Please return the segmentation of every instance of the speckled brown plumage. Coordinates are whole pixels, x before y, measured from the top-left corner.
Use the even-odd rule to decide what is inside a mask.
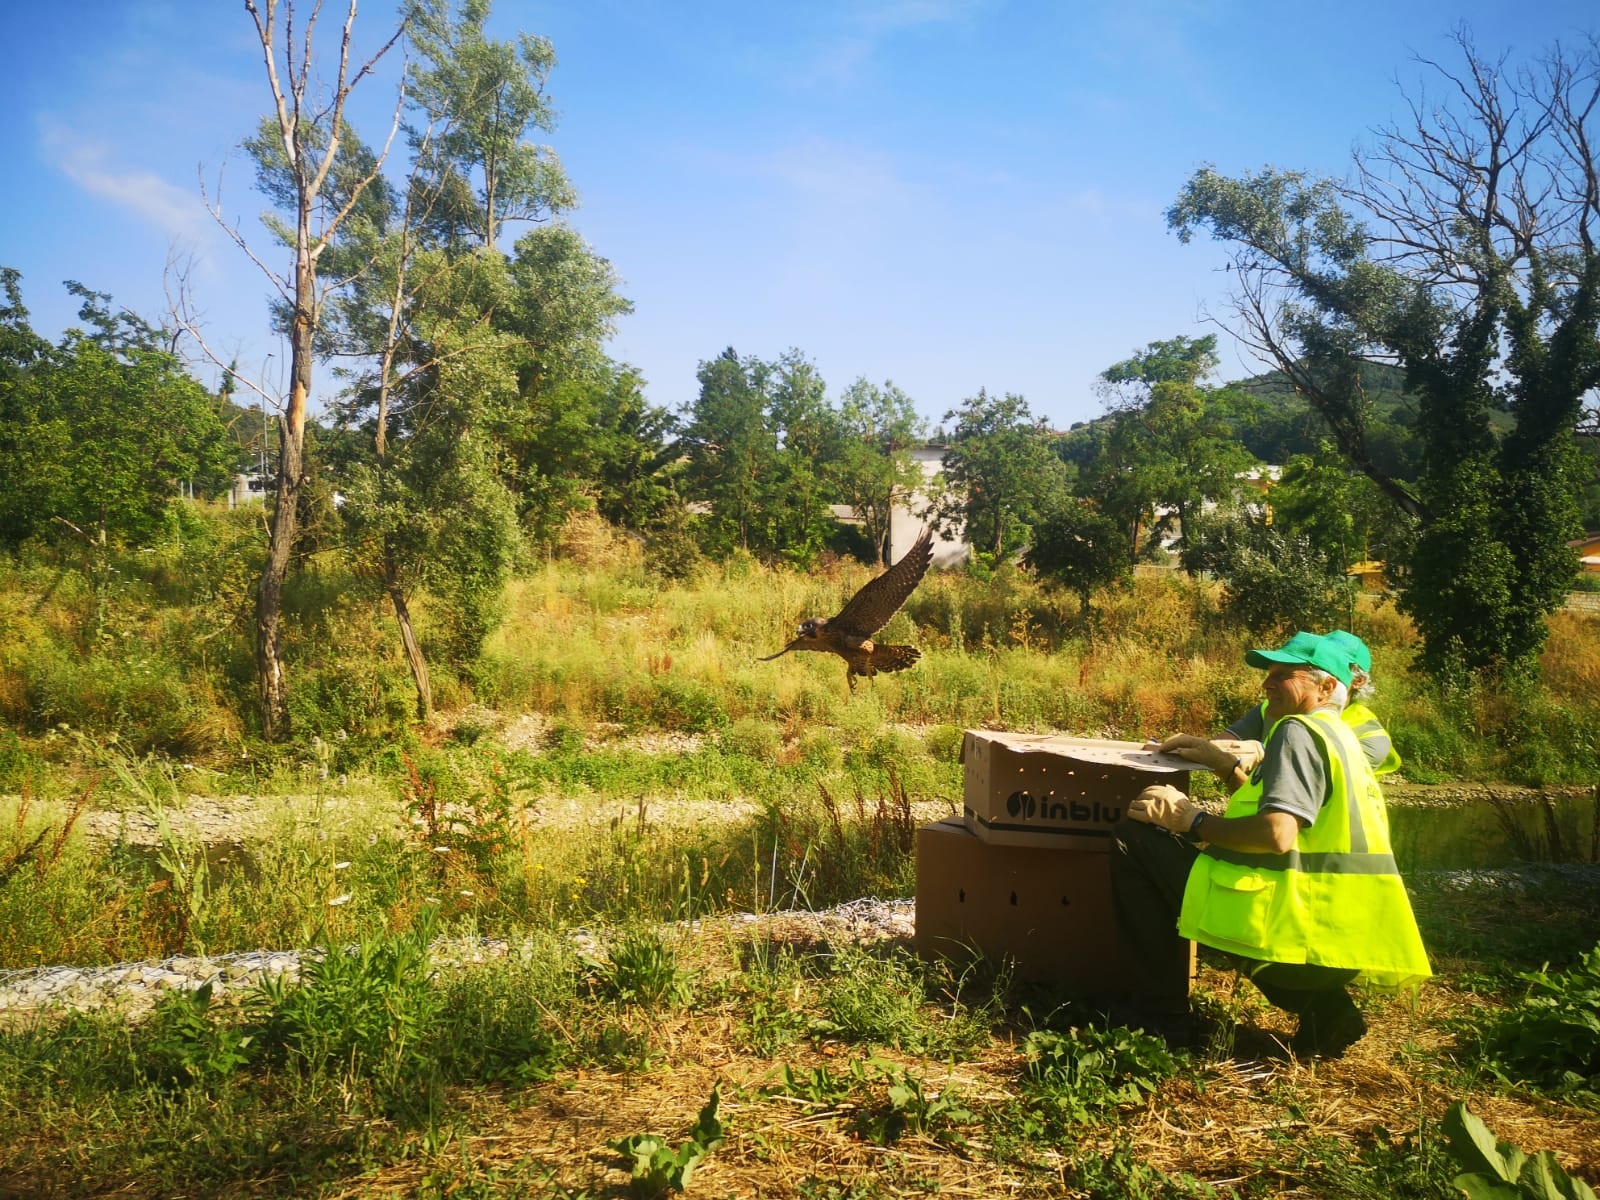
[[[834,618],[809,618],[799,623],[798,636],[780,651],[759,661],[770,661],[791,651],[827,651],[841,656],[847,663],[847,682],[853,689],[855,677],[907,669],[920,659],[920,650],[910,645],[877,645],[871,638],[898,611],[926,573],[933,556],[931,531],[925,528],[905,555],[885,572],[865,584]]]

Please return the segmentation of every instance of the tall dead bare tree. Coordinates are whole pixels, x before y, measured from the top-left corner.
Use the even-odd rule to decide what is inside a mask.
[[[229,235],[271,279],[285,306],[290,365],[287,395],[272,398],[279,415],[280,449],[267,558],[256,592],[256,658],[263,730],[269,738],[281,737],[288,727],[288,697],[282,643],[282,591],[298,529],[299,498],[306,473],[304,442],[317,335],[327,294],[345,281],[321,279],[318,262],[369,186],[379,178],[385,154],[374,155],[330,189],[330,183],[346,136],[345,111],[349,95],[403,35],[404,21],[360,67],[351,67],[352,35],[358,0],[349,0],[339,39],[337,66],[331,86],[321,87],[314,78],[315,32],[321,4],[314,0],[297,38],[294,0],[244,0],[254,23],[274,107],[263,128],[271,132],[282,190],[274,196],[293,217],[277,231],[293,252],[287,272],[273,271],[251,250],[238,228],[221,220],[220,199],[212,211]]]
[[[1412,93],[1409,120],[1378,131],[1374,148],[1357,154],[1351,178],[1337,182],[1270,168],[1232,179],[1207,166],[1192,176],[1168,216],[1182,239],[1202,231],[1229,245],[1239,319],[1230,327],[1322,414],[1345,456],[1417,523],[1401,605],[1419,623],[1427,671],[1442,680],[1533,672],[1546,635],[1545,618],[1566,596],[1576,564],[1565,542],[1577,529],[1581,480],[1572,449],[1600,383],[1600,39],[1551,50],[1523,67],[1480,54],[1463,28],[1455,33],[1458,67],[1419,60],[1437,91]],[[1366,437],[1372,405],[1362,386],[1364,363],[1398,365],[1415,402],[1420,468],[1414,484],[1388,475],[1368,451]]]

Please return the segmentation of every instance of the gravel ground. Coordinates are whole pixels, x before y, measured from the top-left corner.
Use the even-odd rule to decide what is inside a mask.
[[[113,1006],[133,1017],[146,1014],[163,993],[177,989],[192,990],[209,983],[218,997],[247,991],[263,978],[276,975],[299,976],[303,952],[262,950],[208,957],[186,956],[101,967],[57,966],[0,972],[0,1026],[44,1009],[95,1009]],[[909,944],[915,929],[915,905],[913,900],[879,900],[867,898],[817,912],[797,910],[734,914],[693,923],[692,929],[719,924],[766,931],[770,938],[801,943],[822,943],[898,941]],[[1415,873],[1407,882],[1415,892],[1442,891],[1469,897],[1523,893],[1555,885],[1577,900],[1581,894],[1600,905],[1600,864],[1527,864],[1510,868]],[[514,944],[498,939],[441,939],[432,946],[435,964],[443,970],[506,957]],[[601,954],[603,944],[590,932],[578,929],[572,936],[584,953]]]

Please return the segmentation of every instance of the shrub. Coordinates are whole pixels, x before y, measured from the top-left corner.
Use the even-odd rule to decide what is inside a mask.
[[[1506,1083],[1527,1083],[1557,1094],[1600,1094],[1600,945],[1595,946],[1572,971],[1552,974],[1542,970],[1519,976],[1531,986],[1522,1001],[1490,1025],[1483,1035],[1483,1051],[1487,1068]]]
[[[723,733],[722,746],[726,753],[745,757],[768,763],[776,760],[781,745],[778,732],[771,723],[751,718],[739,718]]]
[[[1024,1044],[1023,1090],[1035,1106],[1046,1108],[1051,1114],[1074,1122],[1084,1121],[1108,1108],[1139,1102],[1179,1069],[1180,1061],[1161,1038],[1120,1027],[1105,1029],[1086,1027],[1059,1032],[1044,1029],[1030,1033]]]
[[[624,933],[611,947],[607,961],[590,961],[587,969],[596,989],[604,995],[623,1003],[653,1006],[684,1007],[692,1001],[694,992],[694,975],[679,965],[676,952],[652,931],[632,930]]]
[[[294,985],[272,976],[259,985],[254,1003],[263,1014],[261,1033],[263,1050],[304,1071],[345,1070],[367,1082],[390,1115],[414,1120],[429,1116],[437,1108],[440,1081],[437,1062],[428,1049],[441,1014],[440,993],[433,987],[428,952],[433,922],[424,919],[409,933],[366,937],[348,950],[330,946],[320,955],[302,955],[302,980]]]

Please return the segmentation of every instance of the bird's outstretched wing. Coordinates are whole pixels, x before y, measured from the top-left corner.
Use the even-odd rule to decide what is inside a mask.
[[[913,545],[902,558],[887,570],[864,585],[837,615],[828,622],[829,629],[842,631],[855,637],[868,638],[881,629],[900,608],[924,576],[932,560],[933,554],[931,529],[925,527]]]

